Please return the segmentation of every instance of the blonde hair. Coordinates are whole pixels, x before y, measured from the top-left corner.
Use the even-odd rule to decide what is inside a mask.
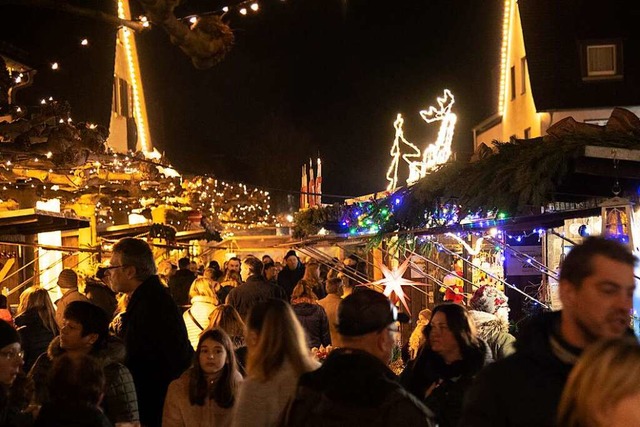
[[[572,370],[562,394],[558,411],[558,426],[563,427],[600,427],[608,424],[606,421],[611,410],[624,398],[640,393],[640,347],[635,340],[628,338],[605,341],[595,344],[586,351]]]
[[[38,314],[44,326],[56,336],[58,333],[58,329],[55,317],[55,310],[50,298],[49,293],[44,288],[37,286],[33,286],[28,288],[20,295],[17,315],[20,315],[29,310],[35,310]]]
[[[191,299],[197,296],[203,296],[214,300],[217,305],[218,303],[218,298],[214,292],[215,282],[208,278],[203,277],[199,277],[194,280],[190,288],[189,292],[189,296]]]
[[[257,334],[258,338],[257,343],[249,349],[247,367],[248,376],[262,382],[266,381],[275,376],[285,362],[290,362],[297,376],[314,369],[314,365],[308,350],[304,331],[290,305],[282,300],[271,299],[260,303],[253,307],[247,319],[247,330]]]

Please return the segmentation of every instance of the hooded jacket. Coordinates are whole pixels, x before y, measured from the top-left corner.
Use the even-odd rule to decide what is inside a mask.
[[[458,423],[465,395],[470,387],[477,373],[485,366],[493,362],[489,346],[480,338],[479,347],[469,351],[462,360],[456,361],[447,365],[442,358],[428,347],[424,347],[416,358],[410,362],[402,374],[400,379],[403,386],[423,402],[429,409],[433,411],[440,427],[456,427]]]
[[[478,336],[486,342],[489,346],[494,360],[500,360],[514,353],[516,338],[508,332],[508,323],[501,320],[495,315],[481,311],[470,310],[469,312],[476,326]]]
[[[559,330],[561,312],[552,312],[537,316],[521,328],[521,333],[516,345],[516,353],[487,367],[476,377],[476,381],[467,394],[460,425],[467,427],[505,427],[509,426],[530,427],[555,426],[556,411],[564,385],[573,365],[560,359],[552,349],[552,339],[562,347],[563,351],[577,357],[581,351],[563,342],[556,331]]]
[[[136,422],[139,418],[136,392],[130,372],[123,364],[125,356],[125,348],[123,343],[115,337],[109,337],[106,347],[100,350],[94,350],[90,354],[102,366],[105,376],[105,395],[102,402],[102,406],[107,417],[113,424],[120,422]],[[47,386],[47,377],[56,359],[63,355],[66,351],[60,347],[60,339],[58,335],[51,343],[47,351],[39,357],[29,373],[29,377],[33,380],[35,388],[35,401],[43,406],[50,401],[50,397]]]
[[[309,348],[331,345],[331,341],[328,318],[323,307],[317,304],[313,304],[306,302],[300,303],[293,303],[292,307],[305,332]]]
[[[296,393],[284,418],[283,426],[349,426],[364,425],[372,427],[395,426],[432,426],[431,419],[432,414],[427,408],[400,386],[394,373],[383,363],[375,357],[363,351],[350,349],[338,349],[331,352],[320,369],[301,376]]]
[[[22,346],[25,353],[24,358],[24,368],[25,372],[30,369],[40,355],[46,352],[49,345],[56,334],[47,328],[42,321],[36,309],[30,309],[15,318],[15,322]]]

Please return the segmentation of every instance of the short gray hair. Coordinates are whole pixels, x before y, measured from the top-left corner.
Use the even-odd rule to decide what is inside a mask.
[[[121,238],[113,247],[113,253],[120,253],[122,265],[134,266],[136,269],[136,279],[144,281],[150,277],[157,274],[156,265],[154,259],[152,250],[148,243],[141,239],[133,238]]]

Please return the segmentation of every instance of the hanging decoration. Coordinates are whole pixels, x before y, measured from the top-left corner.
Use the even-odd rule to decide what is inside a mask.
[[[602,227],[601,234],[605,238],[617,241],[632,248],[633,248],[632,229],[632,220],[633,216],[632,206],[629,200],[623,198],[615,197],[601,204]]]
[[[445,89],[443,97],[437,97],[438,108],[431,106],[426,110],[419,111],[421,118],[428,124],[436,122],[441,122],[437,137],[435,142],[428,144],[422,151],[415,145],[405,138],[403,129],[404,121],[402,115],[398,114],[394,122],[395,136],[390,153],[392,161],[387,171],[386,178],[389,182],[387,186],[387,191],[393,191],[397,186],[399,160],[401,156],[408,166],[408,175],[407,184],[411,185],[428,174],[436,167],[447,162],[451,156],[452,152],[451,147],[457,116],[451,111],[455,100],[450,90]],[[402,154],[400,142],[410,148],[410,152]]]
[[[390,298],[394,302],[400,301],[409,315],[411,313],[407,302],[408,298],[403,291],[402,286],[407,285],[414,285],[416,283],[403,277],[409,265],[410,260],[408,257],[398,268],[392,271],[383,263],[379,265],[379,267],[385,277],[371,283],[373,285],[380,285],[384,286],[384,295]]]

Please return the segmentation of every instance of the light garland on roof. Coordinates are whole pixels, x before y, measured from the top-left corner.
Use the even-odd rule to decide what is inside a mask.
[[[122,38],[124,46],[131,83],[133,99],[134,113],[137,124],[141,147],[143,152],[151,151],[149,140],[146,129],[146,124],[143,117],[141,107],[141,82],[136,70],[133,56],[134,42],[130,29],[123,27],[119,30],[122,34]],[[129,19],[125,13],[124,0],[118,0],[118,17],[121,19]]]
[[[509,69],[508,64],[511,39],[512,10],[513,4],[515,4],[514,0],[505,0],[502,26],[503,24],[502,35],[500,73],[498,115],[504,115],[504,111],[508,94],[507,74]]]

